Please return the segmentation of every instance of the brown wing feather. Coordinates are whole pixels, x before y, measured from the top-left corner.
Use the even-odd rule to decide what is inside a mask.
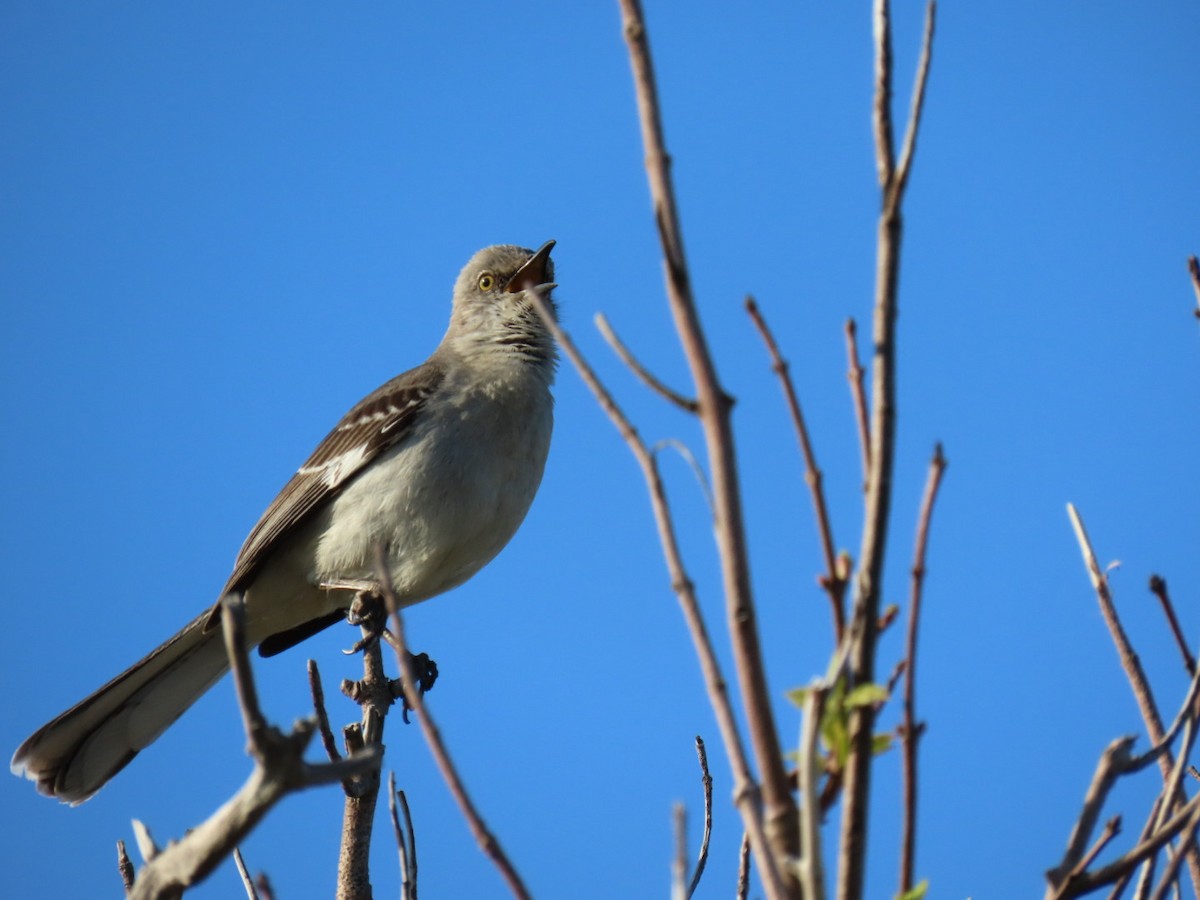
[[[242,588],[258,565],[287,533],[315,510],[335,497],[350,479],[384,450],[403,440],[411,430],[412,424],[429,396],[441,382],[444,373],[434,362],[428,362],[389,381],[355,405],[320,443],[308,459],[274,499],[251,531],[240,551],[223,594]]]

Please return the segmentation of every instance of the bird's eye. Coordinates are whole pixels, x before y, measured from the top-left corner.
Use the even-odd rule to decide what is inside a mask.
[[[495,285],[495,277],[490,273],[485,272],[479,277],[478,286],[481,291],[490,291]]]

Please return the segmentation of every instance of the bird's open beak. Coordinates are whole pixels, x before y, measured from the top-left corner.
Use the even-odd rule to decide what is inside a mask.
[[[555,240],[550,240],[540,247],[536,252],[515,274],[508,283],[506,290],[515,293],[549,282],[548,273],[550,252],[556,244]]]

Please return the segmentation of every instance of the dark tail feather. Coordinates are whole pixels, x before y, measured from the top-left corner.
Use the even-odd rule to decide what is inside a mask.
[[[226,671],[228,664],[220,627],[205,631],[206,612],[138,663],[34,733],[14,753],[11,770],[36,782],[39,792],[75,805],[88,799],[187,710]]]

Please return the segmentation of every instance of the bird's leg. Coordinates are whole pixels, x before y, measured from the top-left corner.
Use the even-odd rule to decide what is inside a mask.
[[[349,624],[361,627],[365,633],[351,648],[343,652],[349,655],[356,654],[377,641],[386,629],[387,609],[379,586],[375,583],[362,582],[364,586],[356,589],[355,597],[347,611],[346,619]],[[338,583],[338,587],[347,588],[349,583]]]

